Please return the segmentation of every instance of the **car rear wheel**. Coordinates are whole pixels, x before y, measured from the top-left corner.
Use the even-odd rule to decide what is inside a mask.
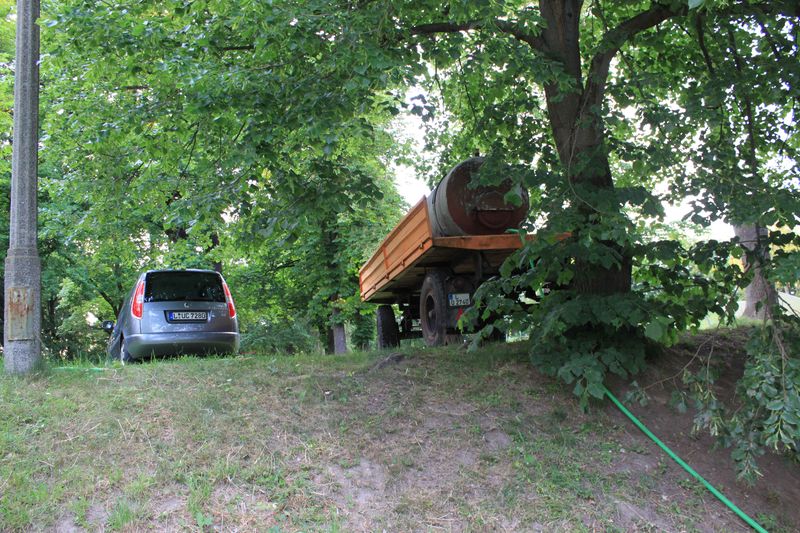
[[[123,336],[120,340],[119,359],[123,365],[127,363],[131,362],[132,358],[130,352],[127,350],[125,338]]]

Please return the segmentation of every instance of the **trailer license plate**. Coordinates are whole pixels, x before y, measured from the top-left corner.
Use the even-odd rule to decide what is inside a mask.
[[[465,307],[470,305],[470,297],[469,293],[448,293],[448,302],[450,307]]]
[[[169,321],[176,322],[186,322],[207,321],[207,311],[168,311],[168,317]]]

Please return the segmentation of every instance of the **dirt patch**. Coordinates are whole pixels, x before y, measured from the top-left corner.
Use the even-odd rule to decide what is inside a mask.
[[[384,505],[386,493],[387,471],[386,467],[362,457],[357,464],[349,468],[343,468],[337,465],[329,465],[328,472],[336,486],[335,490],[330,494],[341,510],[345,510],[349,515],[362,515],[367,512],[376,512]]]
[[[783,456],[768,452],[757,461],[762,475],[752,487],[737,479],[729,449],[724,448],[707,432],[693,433],[693,409],[682,414],[670,404],[674,392],[685,389],[680,378],[684,369],[695,370],[702,364],[712,364],[720,374],[714,388],[721,399],[732,404],[735,385],[743,371],[745,358],[744,345],[749,335],[746,329],[704,332],[688,339],[651,361],[647,371],[636,379],[649,398],[646,407],[633,404],[627,406],[652,432],[702,476],[752,518],[771,516],[775,518],[778,527],[793,531],[800,526],[800,506],[796,505],[800,498],[800,468]],[[613,466],[621,471],[644,472],[660,467],[668,469],[670,478],[697,493],[705,491],[655,445],[648,439],[621,413],[611,404],[604,409],[608,416],[628,434],[622,445],[646,454],[628,453]],[[611,387],[621,399],[631,388],[618,382]],[[742,530],[748,531],[748,527],[742,525]]]
[[[674,530],[672,524],[666,522],[660,518],[658,514],[651,509],[642,507],[629,502],[619,501],[614,502],[617,513],[617,524],[621,527],[628,531],[653,531],[654,529],[660,531],[670,531]]]
[[[96,503],[90,506],[86,514],[86,522],[92,526],[102,529],[106,522],[110,514],[105,504],[103,503]]]
[[[166,517],[174,514],[182,510],[186,504],[185,497],[181,497],[173,495],[168,495],[156,498],[156,502],[153,507],[153,512],[156,517]]]
[[[206,507],[210,510],[209,517],[214,524],[218,524],[218,529],[224,531],[256,531],[260,529],[261,525],[275,522],[275,517],[279,510],[279,505],[264,494],[242,491],[240,487],[228,484],[223,484],[215,487],[210,497]],[[181,507],[176,507],[173,512],[178,512]]]
[[[55,533],[78,533],[84,531],[75,522],[75,516],[71,513],[67,513],[59,518],[54,527]]]
[[[494,452],[505,450],[511,445],[512,441],[511,437],[503,431],[494,428],[482,436],[488,450]]]

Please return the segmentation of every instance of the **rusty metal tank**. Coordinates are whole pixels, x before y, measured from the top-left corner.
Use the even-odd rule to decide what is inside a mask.
[[[438,185],[428,197],[428,208],[434,237],[496,234],[503,233],[508,229],[517,228],[527,216],[529,207],[527,190],[506,180],[500,186],[487,186],[469,187],[472,177],[484,162],[483,157],[474,157],[457,164]],[[519,207],[506,203],[503,198],[514,186],[523,201]]]

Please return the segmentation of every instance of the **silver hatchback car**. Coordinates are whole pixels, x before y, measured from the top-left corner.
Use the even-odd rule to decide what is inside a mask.
[[[157,356],[186,354],[235,353],[239,346],[239,333],[235,307],[229,288],[220,273],[208,270],[159,270],[142,273],[124,302],[116,324],[109,321],[103,323],[103,328],[111,334],[107,351],[110,358],[125,362]]]

